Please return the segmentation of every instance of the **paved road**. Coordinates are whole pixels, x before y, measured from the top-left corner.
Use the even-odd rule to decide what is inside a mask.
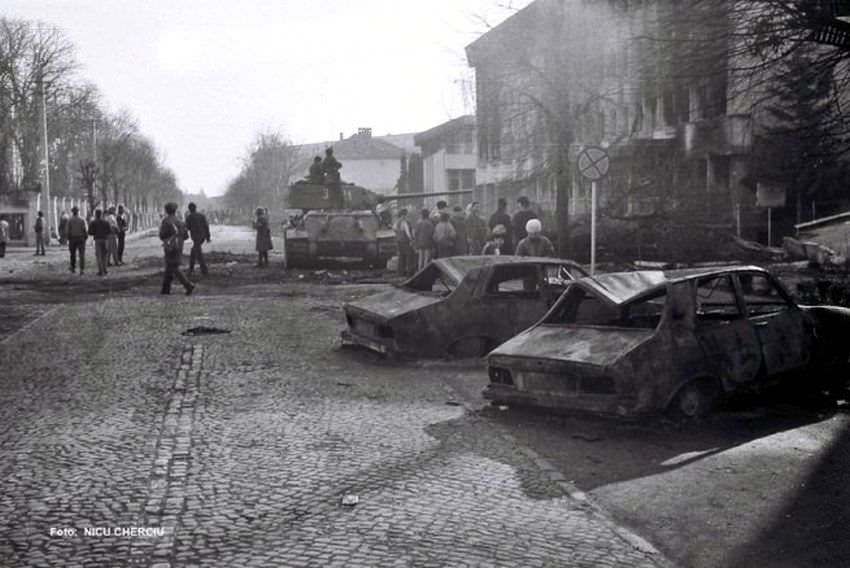
[[[63,276],[67,273],[69,265],[69,254],[67,248],[54,241],[47,247],[45,256],[33,256],[34,247],[18,247],[7,249],[7,255],[0,260],[0,279],[12,279],[28,277],[49,277]],[[206,253],[222,253],[238,255],[254,254],[254,233],[249,227],[217,225],[211,227],[211,243],[204,244],[203,248]],[[128,236],[124,255],[127,266],[112,270],[116,274],[125,274],[137,267],[134,263],[148,265],[150,260],[158,258],[162,254],[161,243],[154,236],[154,229]],[[87,272],[85,277],[97,280],[93,241],[88,239],[86,252]],[[274,249],[269,257],[282,259],[283,241],[278,235],[273,238]],[[190,240],[183,248],[187,254],[191,246]]]
[[[471,408],[480,402],[481,370],[446,364],[399,366],[333,347],[342,322],[338,307],[344,299],[369,292],[369,287],[313,287],[296,285],[263,295],[169,296],[107,296],[92,302],[61,304],[0,343],[0,473],[0,558],[9,566],[666,566],[664,558],[587,502],[562,475],[500,427]],[[200,325],[225,329],[231,333],[196,337],[180,335],[184,330]]]

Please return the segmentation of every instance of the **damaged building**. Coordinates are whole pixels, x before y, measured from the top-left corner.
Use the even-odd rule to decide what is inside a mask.
[[[768,211],[796,204],[799,223],[800,204],[789,203],[781,180],[771,179],[754,166],[759,143],[768,131],[759,123],[766,115],[756,103],[770,99],[764,74],[754,74],[751,56],[741,44],[735,2],[713,2],[710,8],[697,13],[686,2],[599,0],[536,0],[474,41],[465,51],[476,76],[478,155],[476,197],[486,211],[494,211],[498,197],[505,197],[511,205],[521,194],[530,198],[542,215],[547,232],[557,235],[557,217],[569,219],[566,232],[571,256],[586,257],[590,209],[590,184],[577,173],[574,160],[582,146],[602,146],[611,158],[610,175],[599,183],[600,245],[603,257],[691,260],[722,255],[717,243],[732,243],[732,236],[774,244],[781,242],[780,227],[768,236]],[[816,207],[806,203],[806,215]]]

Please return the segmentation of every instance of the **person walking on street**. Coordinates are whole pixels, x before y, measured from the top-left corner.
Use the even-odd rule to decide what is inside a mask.
[[[184,287],[186,296],[191,294],[196,286],[179,270],[182,262],[183,244],[188,235],[185,224],[177,218],[176,214],[178,206],[173,202],[169,202],[164,206],[165,216],[162,221],[159,230],[159,239],[163,242],[164,262],[164,273],[161,294],[166,295],[170,294],[172,283],[175,277]]]
[[[44,235],[45,225],[43,211],[38,211],[34,229],[36,237],[36,250],[35,255],[45,255],[45,240]]]
[[[205,215],[197,211],[197,206],[193,201],[188,204],[189,213],[186,218],[186,225],[192,240],[192,247],[190,251],[189,266],[189,275],[193,274],[196,260],[200,268],[201,274],[208,275],[208,269],[203,255],[202,244],[205,242],[209,243],[211,240],[209,226]]]
[[[417,254],[417,270],[423,269],[431,260],[435,246],[433,238],[434,230],[434,225],[430,219],[430,212],[427,208],[420,211],[420,219],[417,223],[414,229],[414,235],[415,247]]]
[[[505,232],[503,236],[504,243],[501,249],[501,254],[512,254],[513,250],[513,241],[511,228],[512,219],[506,212],[507,206],[507,202],[505,198],[499,198],[497,204],[497,209],[490,217],[488,225],[491,231],[498,225],[505,227]]]
[[[412,244],[414,240],[413,231],[407,218],[408,213],[407,209],[403,208],[399,212],[399,216],[393,227],[396,238],[398,253],[398,274],[404,276],[408,276],[412,274],[414,270],[414,252]]]
[[[461,206],[454,206],[450,221],[455,231],[455,240],[454,255],[464,255],[468,254],[468,247],[466,221],[463,209]]]
[[[273,249],[270,224],[266,211],[262,208],[257,208],[256,213],[256,219],[253,224],[256,234],[256,250],[258,253],[258,264],[255,266],[262,267],[268,265],[268,251]]]
[[[537,219],[537,216],[531,208],[530,202],[526,196],[520,196],[517,201],[520,210],[514,214],[512,222],[513,226],[513,234],[517,243],[518,243],[527,236],[526,225],[530,219]]]
[[[108,239],[112,229],[108,221],[104,220],[102,209],[95,209],[95,217],[89,225],[88,230],[88,234],[93,237],[97,264],[98,268],[98,276],[103,276],[107,274]]]
[[[125,247],[126,234],[129,227],[129,216],[123,205],[119,203],[116,218],[118,228],[117,239],[117,255],[118,265],[123,265],[124,263],[123,258]]]
[[[488,240],[480,252],[483,255],[502,255],[502,248],[504,244],[504,237],[506,230],[503,225],[497,225],[489,236]]]
[[[525,226],[527,236],[517,244],[516,253],[517,256],[547,257],[554,257],[555,253],[553,244],[549,239],[541,234],[542,228],[541,222],[537,219],[530,219]]]
[[[67,245],[67,228],[69,217],[68,211],[64,210],[61,214],[58,227],[58,231],[59,241],[60,245]]]
[[[107,265],[118,265],[118,235],[119,229],[116,214],[116,210],[114,205],[107,210],[107,213],[104,219],[110,224],[110,232],[107,238]]]
[[[487,224],[480,216],[480,211],[479,202],[474,201],[467,206],[466,221],[466,226],[468,249],[468,253],[476,255],[481,253],[484,246],[488,239],[488,229]]]
[[[6,216],[0,216],[0,258],[5,257],[7,243],[9,239],[9,224],[5,217]]]
[[[86,222],[79,215],[79,209],[76,205],[71,208],[72,215],[68,220],[66,231],[70,258],[70,272],[74,273],[76,268],[77,253],[79,255],[80,275],[84,275],[85,255],[85,246],[88,235],[88,228]]]
[[[456,232],[451,222],[448,212],[442,212],[440,218],[434,229],[434,239],[437,251],[436,258],[446,258],[454,255],[455,249],[455,244]]]

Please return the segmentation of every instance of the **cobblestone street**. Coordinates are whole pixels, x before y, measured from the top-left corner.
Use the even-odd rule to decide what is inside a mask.
[[[402,364],[376,360],[363,353],[336,350],[335,339],[343,324],[339,304],[352,296],[369,292],[368,286],[284,286],[266,295],[104,297],[92,302],[59,305],[0,342],[3,373],[0,411],[3,491],[0,500],[0,559],[9,566],[658,566],[667,562],[645,542],[622,529],[535,454],[476,409],[485,378],[479,366],[456,364]],[[180,333],[195,326],[216,327],[231,333],[191,337]],[[124,534],[136,526],[142,534]]]

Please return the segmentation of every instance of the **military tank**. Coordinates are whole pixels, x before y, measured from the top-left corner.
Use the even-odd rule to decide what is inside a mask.
[[[434,193],[419,193],[385,196],[352,183],[320,184],[307,181],[298,181],[288,188],[288,208],[302,211],[291,219],[285,232],[285,250],[288,266],[321,266],[323,261],[359,261],[371,266],[385,266],[387,261],[398,252],[390,220],[381,215],[381,209],[388,206],[390,202],[437,196],[471,194],[472,190]],[[418,218],[414,215],[409,217],[413,223]]]

